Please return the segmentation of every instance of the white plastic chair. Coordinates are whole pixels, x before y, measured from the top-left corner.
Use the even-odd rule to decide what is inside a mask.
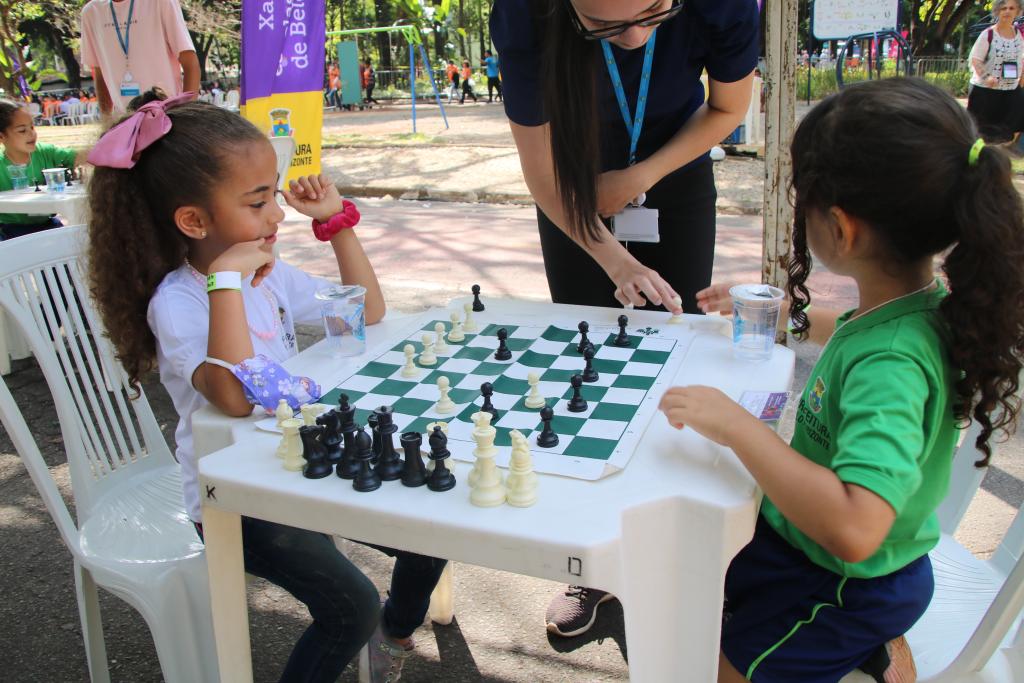
[[[227,92],[224,96],[223,103],[221,106],[231,111],[239,111],[240,94],[238,90],[232,89]]]
[[[164,677],[168,682],[193,683],[218,680],[204,549],[182,506],[180,473],[144,395],[133,401],[125,372],[115,360],[88,295],[83,254],[86,240],[85,225],[48,231],[0,244],[0,310],[27,340],[52,393],[70,471],[76,521],[66,505],[16,402],[0,378],[0,417],[73,558],[80,617],[91,680],[95,683],[110,681],[96,586],[101,586],[130,604],[143,615],[152,633]]]
[[[224,107],[225,103],[225,95],[223,91],[218,91],[213,94],[213,104],[219,107]]]
[[[937,511],[942,531],[940,542],[930,553],[935,579],[935,593],[928,610],[906,636],[912,650],[920,683],[1013,683],[1024,680],[1024,634],[1020,629],[1024,597],[1024,516],[1020,509],[992,558],[988,561],[980,560],[954,540],[953,534],[981,482],[984,472],[972,466],[982,455],[973,445],[981,427],[974,423],[968,430],[955,456],[949,494]],[[872,679],[860,671],[842,678],[842,683],[872,683]]]
[[[28,105],[28,111],[31,116],[34,123],[39,123],[42,119],[42,110],[41,105],[35,102],[29,102]]]
[[[282,190],[286,187],[287,181],[287,176],[296,147],[295,139],[290,136],[273,136],[269,138],[275,153],[277,161],[278,183],[278,189]]]

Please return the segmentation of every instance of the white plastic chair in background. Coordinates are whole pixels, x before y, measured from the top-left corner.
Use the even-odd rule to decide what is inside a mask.
[[[287,176],[296,147],[295,139],[290,136],[274,136],[269,138],[275,153],[277,161],[278,183],[278,190],[285,189],[287,182]]]
[[[225,103],[225,95],[223,91],[219,91],[213,92],[213,104],[219,107],[223,107]]]
[[[75,518],[65,503],[22,414],[4,381],[0,378],[0,417],[72,556],[82,631],[92,682],[110,681],[97,593],[98,585],[123,599],[142,614],[153,636],[164,677],[168,682],[193,683],[218,680],[204,548],[183,508],[179,467],[172,456],[144,394],[134,401],[124,370],[115,360],[88,295],[84,262],[86,226],[75,226],[0,243],[0,309],[28,342],[52,394],[66,452],[74,499]]]
[[[239,90],[233,89],[227,92],[224,96],[223,103],[220,105],[231,111],[239,112],[240,95]]]
[[[42,110],[41,105],[35,102],[30,102],[28,105],[28,111],[31,116],[34,123],[41,123],[42,119]]]

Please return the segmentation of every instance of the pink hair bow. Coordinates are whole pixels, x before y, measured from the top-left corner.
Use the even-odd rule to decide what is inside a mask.
[[[168,133],[172,126],[171,120],[166,114],[166,110],[194,99],[195,93],[187,92],[165,100],[150,102],[140,108],[129,117],[106,132],[99,140],[87,156],[87,161],[95,166],[127,169],[133,167],[139,158],[141,152]]]

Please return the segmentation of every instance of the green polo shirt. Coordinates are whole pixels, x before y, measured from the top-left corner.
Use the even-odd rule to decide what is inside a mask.
[[[26,173],[31,183],[38,182],[41,186],[45,185],[42,169],[62,167],[73,168],[76,156],[76,151],[41,142],[37,142],[34,150],[26,167]],[[30,225],[39,224],[48,218],[40,215],[18,214],[0,214],[0,223],[11,224]],[[7,157],[5,153],[0,164],[0,191],[13,190],[13,185],[6,166],[14,163]]]
[[[937,308],[948,291],[940,284],[938,288],[892,302],[850,321],[851,312],[844,314],[816,364],[799,403],[792,447],[810,460],[834,471],[841,481],[866,488],[888,502],[896,514],[892,528],[876,553],[860,563],[846,563],[835,557],[790,523],[766,496],[760,512],[772,527],[816,564],[843,576],[863,578],[882,576],[902,568],[934,547],[941,535],[935,511],[947,491],[958,432],[954,419],[955,382],[959,374],[947,359],[946,326]]]

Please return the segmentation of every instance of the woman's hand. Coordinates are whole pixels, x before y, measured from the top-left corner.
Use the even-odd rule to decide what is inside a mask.
[[[289,189],[282,192],[286,202],[293,208],[303,214],[322,222],[326,222],[333,216],[343,210],[343,202],[334,184],[321,174],[305,176],[289,182]]]
[[[732,315],[733,311],[733,305],[732,298],[729,292],[734,283],[721,283],[714,284],[696,293],[697,306],[705,313],[718,313],[724,315]]]
[[[674,314],[680,314],[682,309],[676,307],[673,301],[674,297],[678,296],[674,289],[654,270],[645,266],[634,258],[630,257],[617,269],[609,274],[616,287],[614,295],[617,300],[625,306],[633,306],[640,307],[646,305],[648,300],[655,305],[663,305]]]
[[[254,274],[252,286],[258,286],[263,279],[271,272],[275,261],[271,245],[266,244],[266,238],[261,238],[256,240],[237,243],[233,245],[225,251],[210,264],[209,272],[231,271],[241,273],[244,279],[250,274]]]
[[[991,88],[995,88],[999,83],[999,79],[996,77],[991,75],[984,78],[984,83],[985,87]]]
[[[597,204],[598,214],[606,217],[620,213],[625,207],[648,189],[640,170],[639,164],[619,170],[606,171],[598,176],[597,187]]]
[[[705,437],[723,446],[731,447],[730,437],[742,428],[743,422],[757,419],[718,389],[705,386],[688,386],[684,387],[673,387],[666,391],[659,404],[659,408],[666,416],[670,424],[677,429],[682,429],[687,425]]]

